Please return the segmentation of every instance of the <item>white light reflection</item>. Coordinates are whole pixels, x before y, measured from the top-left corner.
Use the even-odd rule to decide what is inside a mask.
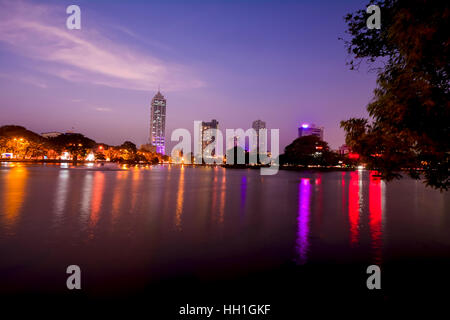
[[[63,216],[68,194],[69,182],[69,170],[60,170],[59,172],[58,181],[55,200],[54,204],[55,222],[57,224],[61,223]]]

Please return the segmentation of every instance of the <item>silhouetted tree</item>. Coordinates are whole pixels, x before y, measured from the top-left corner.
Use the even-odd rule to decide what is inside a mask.
[[[406,0],[371,1],[381,7],[381,29],[368,30],[366,25],[367,13],[363,9],[345,17],[351,39],[346,41],[347,51],[354,57],[350,63],[352,69],[358,66],[361,61],[380,62],[385,66],[378,69],[377,87],[374,92],[374,97],[367,108],[371,119],[351,119],[340,122],[346,133],[346,142],[355,152],[359,153],[370,168],[379,170],[384,178],[389,179],[399,177],[402,170],[406,170],[412,178],[418,178],[423,171],[427,185],[446,190],[449,186],[450,126],[450,101],[449,88],[450,56],[450,10],[448,1]]]
[[[48,139],[52,144],[56,150],[57,150],[61,153],[62,151],[66,150],[72,155],[73,161],[77,161],[79,157],[83,159],[87,156],[88,151],[92,149],[97,143],[93,140],[84,136],[84,135],[77,133],[67,133],[54,137]]]
[[[122,145],[119,146],[119,148],[124,149],[132,153],[136,153],[137,152],[137,148],[135,144],[134,143],[129,141],[125,141]]]
[[[336,154],[330,151],[328,143],[313,135],[301,137],[296,139],[289,145],[285,149],[284,154],[280,156],[280,160],[281,164],[300,165],[306,166],[309,165],[334,165],[338,163],[338,158]]]

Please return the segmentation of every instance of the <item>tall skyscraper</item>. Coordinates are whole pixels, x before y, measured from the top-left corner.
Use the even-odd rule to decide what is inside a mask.
[[[164,96],[163,96],[158,89],[157,94],[153,98],[151,102],[150,132],[150,144],[156,147],[156,152],[158,153],[165,154],[165,130],[166,108],[166,100]]]
[[[298,137],[308,136],[309,135],[313,135],[319,137],[322,141],[323,139],[324,127],[317,127],[313,124],[309,124],[305,123],[298,128]]]
[[[252,146],[251,151],[259,153],[263,151],[267,152],[266,144],[267,134],[266,127],[266,123],[263,121],[259,120],[255,120],[252,124],[252,128],[256,131],[256,136]],[[260,135],[262,140],[260,144],[259,139]]]
[[[218,129],[219,122],[214,119],[210,122],[201,122],[199,126],[194,130],[198,130],[198,141],[193,142],[197,145],[197,150],[195,156],[195,163],[204,163],[206,158],[203,158],[203,152],[207,146],[215,141],[215,136],[207,129]],[[211,154],[213,156],[218,153],[214,149]]]
[[[218,129],[218,125],[219,123],[216,119],[212,119],[211,122],[202,122],[201,131],[201,139],[202,147],[201,149],[203,154],[203,150],[207,147],[206,146],[215,141],[215,137],[211,135],[211,133],[206,130],[211,129]],[[211,155],[214,155],[214,151],[213,154]]]

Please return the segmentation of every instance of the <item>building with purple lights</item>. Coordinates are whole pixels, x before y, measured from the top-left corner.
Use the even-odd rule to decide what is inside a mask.
[[[314,124],[303,123],[298,129],[298,137],[302,137],[312,135],[314,135],[318,137],[322,140],[323,140],[324,127],[316,127],[316,125]]]
[[[166,100],[164,96],[163,96],[158,89],[157,94],[153,98],[151,102],[151,107],[150,130],[150,145],[156,147],[156,152],[158,153],[165,154],[165,129],[166,107]]]

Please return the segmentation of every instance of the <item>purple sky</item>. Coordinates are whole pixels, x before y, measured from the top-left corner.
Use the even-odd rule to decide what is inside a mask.
[[[128,139],[139,145],[148,141],[150,101],[160,85],[167,102],[166,140],[170,140],[170,133],[177,128],[193,129],[193,121],[217,119],[221,128],[250,128],[253,120],[260,119],[266,121],[268,128],[279,128],[281,149],[297,137],[297,127],[305,121],[326,127],[324,137],[334,149],[344,142],[344,134],[338,122],[349,117],[366,115],[365,107],[371,98],[376,75],[363,68],[359,71],[350,71],[346,65],[348,57],[340,37],[345,36],[344,14],[366,7],[364,1],[198,1],[0,1],[0,125],[17,124],[38,132],[75,130],[101,142],[117,145]],[[81,7],[82,30],[66,29],[66,6],[75,3]]]

